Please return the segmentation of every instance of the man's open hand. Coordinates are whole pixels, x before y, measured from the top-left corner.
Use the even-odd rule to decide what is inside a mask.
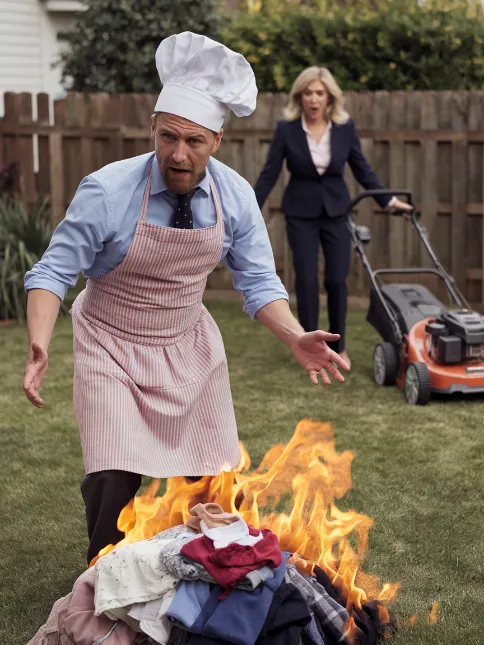
[[[350,371],[350,366],[335,352],[328,347],[327,343],[339,340],[339,334],[332,334],[319,330],[320,331],[309,332],[301,334],[294,343],[292,349],[294,356],[298,362],[309,374],[310,378],[313,383],[318,384],[318,374],[325,384],[331,384],[329,374],[336,380],[340,382],[344,382],[344,378],[339,369],[346,371]]]

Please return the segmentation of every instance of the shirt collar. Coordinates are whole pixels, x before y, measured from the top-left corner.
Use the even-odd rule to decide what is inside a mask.
[[[151,183],[150,194],[152,195],[164,192],[170,192],[166,186],[157,160],[156,155],[154,155],[151,173]],[[197,187],[201,189],[208,195],[210,194],[210,174],[207,166],[205,176],[197,186]]]
[[[301,117],[301,121],[302,127],[305,132],[311,136],[312,136],[310,131],[307,125],[304,115],[302,113]],[[323,136],[323,137],[327,135],[330,131],[332,126],[332,122],[333,121],[329,120],[328,125]]]

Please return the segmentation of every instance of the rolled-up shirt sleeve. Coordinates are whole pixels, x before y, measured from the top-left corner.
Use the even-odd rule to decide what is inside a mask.
[[[288,299],[288,294],[276,272],[273,254],[266,226],[253,190],[248,186],[247,196],[248,200],[244,215],[233,235],[233,242],[226,256],[226,263],[232,275],[234,287],[244,295],[244,310],[253,320],[259,309],[273,301],[281,299]]]
[[[108,199],[102,186],[92,177],[86,177],[81,183],[68,209],[65,217],[55,230],[48,248],[41,258],[25,276],[24,287],[27,292],[33,289],[45,289],[57,295],[62,302],[68,289],[75,286],[80,273],[92,267],[97,254],[101,251],[105,242],[110,238],[113,224]]]

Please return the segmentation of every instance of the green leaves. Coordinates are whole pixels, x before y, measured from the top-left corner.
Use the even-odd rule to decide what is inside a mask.
[[[459,0],[430,0],[421,8],[412,0],[377,1],[365,3],[350,2],[343,8],[328,0],[330,11],[318,9],[316,3],[304,10],[290,3],[285,4],[278,13],[261,11],[258,16],[243,15],[235,18],[221,30],[222,41],[228,46],[249,56],[255,56],[253,65],[260,91],[289,91],[295,78],[306,66],[317,65],[327,66],[345,91],[461,89],[482,89],[484,78],[484,22],[481,9],[476,3]],[[265,40],[259,39],[262,31]]]
[[[75,91],[156,93],[161,89],[154,59],[156,49],[162,39],[174,33],[189,30],[220,40],[230,47],[244,54],[252,62],[260,91],[288,91],[294,79],[305,67],[316,64],[329,67],[344,90],[380,90],[481,89],[484,79],[484,23],[480,0],[427,0],[420,8],[415,0],[368,0],[364,3],[354,0],[263,0],[257,13],[243,12],[224,15],[219,11],[220,0],[89,0],[87,10],[81,14],[75,27],[66,37],[70,45],[62,59],[64,85]]]
[[[48,246],[53,232],[48,221],[45,204],[28,210],[19,202],[11,200],[0,200],[0,320],[16,319],[21,322],[25,319],[27,298],[24,289],[24,276],[41,257]]]
[[[87,10],[79,15],[78,21],[70,33],[63,35],[69,43],[69,48],[61,57],[60,63],[63,69],[63,81],[66,87],[74,91],[157,93],[161,88],[155,64],[155,51],[162,39],[176,33],[184,31],[192,31],[216,38],[217,32],[223,21],[223,17],[217,13],[218,0],[121,0],[89,0]]]

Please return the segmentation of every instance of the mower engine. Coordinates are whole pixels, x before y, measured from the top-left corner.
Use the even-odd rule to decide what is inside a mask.
[[[445,365],[479,362],[484,361],[484,317],[475,312],[464,310],[458,310],[444,312],[439,318],[429,322],[425,328],[427,335],[427,349],[431,357],[440,364]]]

